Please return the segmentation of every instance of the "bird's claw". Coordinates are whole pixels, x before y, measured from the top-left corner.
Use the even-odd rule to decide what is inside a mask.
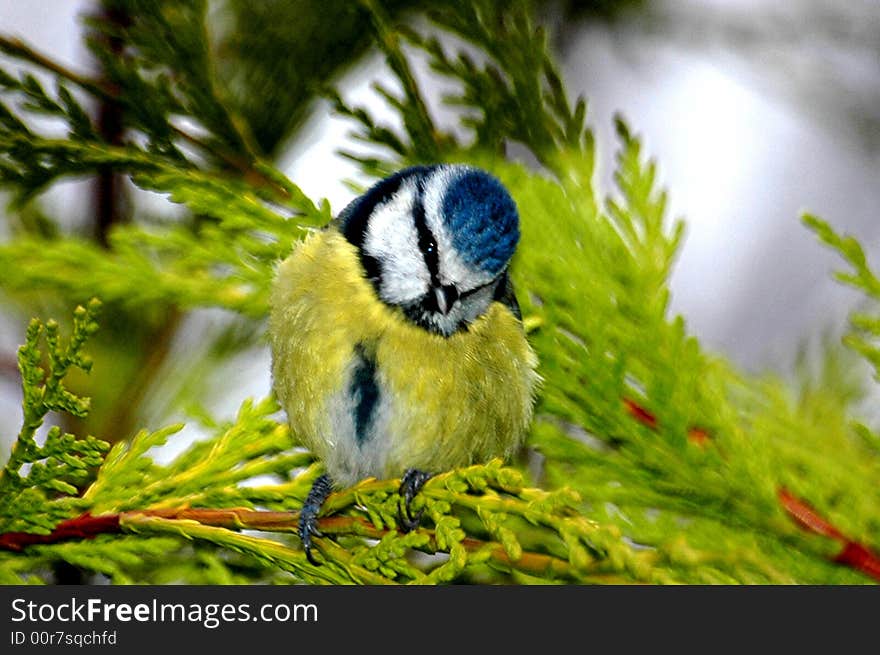
[[[304,551],[309,562],[316,566],[320,565],[312,553],[312,537],[323,537],[317,526],[319,512],[323,503],[331,492],[332,484],[329,477],[325,474],[318,477],[311,488],[300,513],[297,532],[301,540]]]
[[[321,565],[315,558],[312,551],[312,537],[323,537],[322,533],[317,528],[317,517],[316,513],[307,515],[304,511],[300,517],[298,531],[306,557],[310,563],[316,566]]]
[[[402,498],[403,503],[398,506],[398,522],[401,528],[404,532],[408,532],[418,527],[425,509],[420,509],[414,516],[411,509],[412,501],[427,481],[432,476],[428,473],[418,469],[408,469],[404,474],[401,480],[401,484],[398,491]]]

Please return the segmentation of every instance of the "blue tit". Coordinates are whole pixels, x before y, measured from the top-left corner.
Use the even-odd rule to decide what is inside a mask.
[[[431,473],[508,456],[521,445],[530,422],[538,377],[536,356],[527,342],[508,269],[520,236],[516,204],[501,183],[487,172],[461,164],[409,167],[381,181],[350,203],[328,227],[305,238],[280,265],[271,291],[269,329],[274,387],[294,434],[324,463],[326,473],[316,480],[302,510],[299,529],[309,559],[319,508],[334,487],[347,487],[367,477],[401,477],[406,514],[402,527],[411,528],[419,521],[409,513],[409,503]]]

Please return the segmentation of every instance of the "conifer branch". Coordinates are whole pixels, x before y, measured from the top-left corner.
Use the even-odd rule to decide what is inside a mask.
[[[92,79],[76,72],[38,51],[18,38],[12,38],[0,35],[0,50],[8,55],[30,62],[71,82],[101,99],[114,102],[124,102],[128,99],[115,84]],[[266,172],[258,163],[255,156],[249,152],[245,155],[233,152],[217,143],[210,142],[197,136],[169,121],[167,128],[186,142],[204,152],[214,156],[234,170],[238,171],[248,183],[271,190],[283,201],[291,198],[289,190]]]
[[[55,74],[62,78],[72,82],[81,88],[100,98],[108,100],[114,100],[118,99],[116,90],[109,85],[75,72],[53,59],[41,53],[30,45],[18,38],[0,35],[0,52],[16,58],[24,60]]]
[[[778,497],[782,506],[798,525],[811,532],[841,542],[842,550],[834,557],[834,561],[860,571],[880,581],[880,557],[864,545],[846,537],[833,525],[819,516],[813,508],[784,488],[779,488]],[[653,430],[657,428],[657,418],[650,412],[631,399],[624,399],[624,403],[631,416],[647,427]],[[687,437],[693,442],[701,446],[711,437],[701,428],[689,428]]]
[[[389,92],[379,88],[380,93],[400,111],[407,130],[411,136],[411,147],[418,161],[432,162],[441,160],[443,148],[440,143],[442,139],[434,124],[408,62],[401,49],[399,34],[388,27],[388,19],[379,3],[372,0],[360,0],[369,13],[375,33],[376,43],[383,52],[390,67],[401,83],[404,91],[404,100],[397,100]]]
[[[0,549],[19,552],[30,546],[52,544],[77,539],[91,539],[103,534],[116,534],[120,532],[120,514],[113,514],[93,516],[87,513],[77,517],[63,521],[46,534],[16,531],[0,533]]]
[[[793,495],[786,488],[781,488],[778,493],[780,502],[788,513],[800,526],[809,531],[838,541],[842,547],[839,553],[833,558],[835,562],[854,568],[880,581],[880,556],[873,552],[864,545],[846,537],[841,531],[824,519],[811,507],[807,503]]]
[[[876,578],[880,465],[877,430],[856,421],[851,399],[822,384],[796,400],[785,382],[745,376],[704,348],[680,317],[669,316],[669,275],[681,242],[683,222],[669,219],[666,192],[657,185],[658,169],[624,119],[615,119],[619,146],[613,190],[599,190],[593,177],[595,149],[583,99],[572,101],[529,1],[502,6],[490,0],[445,3],[429,12],[433,24],[422,35],[393,24],[378,4],[366,0],[374,37],[403,93],[372,87],[404,124],[400,135],[330,92],[339,111],[359,123],[358,139],[386,148],[385,157],[356,158],[369,175],[384,174],[421,160],[462,161],[489,169],[511,190],[522,216],[522,237],[511,271],[543,380],[528,445],[542,457],[538,481],[497,461],[437,474],[414,499],[424,523],[405,535],[399,529],[397,480],[368,480],[330,496],[319,519],[318,568],[308,563],[294,535],[298,513],[320,466],[290,432],[273,399],[243,400],[232,419],[204,414],[205,439],[173,443],[182,424],[112,436],[116,445],[51,429],[44,439],[36,431],[49,410],[82,417],[89,401],[67,389],[66,371],[89,366],[81,343],[93,329],[89,307],[81,310],[66,341],[55,323],[33,323],[20,355],[24,409],[21,433],[0,480],[0,579],[15,582],[41,579],[59,561],[104,574],[115,582],[189,582],[442,583],[446,582],[857,583]],[[0,245],[2,291],[23,299],[100,297],[143,317],[156,309],[206,307],[236,312],[253,340],[261,331],[275,266],[306,233],[331,221],[330,207],[307,197],[280,172],[253,155],[247,128],[225,104],[205,30],[204,4],[127,2],[134,21],[117,32],[130,40],[118,58],[92,43],[108,70],[108,82],[90,80],[17,41],[0,37],[0,48],[59,77],[58,91],[45,90],[35,76],[0,72],[0,85],[18,104],[0,104],[0,182],[14,193],[24,230]],[[199,220],[116,226],[105,251],[66,234],[48,217],[26,218],[27,201],[60,179],[110,169],[182,205]],[[427,110],[429,97],[412,72],[410,45],[422,50],[434,71],[457,85],[450,104],[461,109],[457,138],[440,131]],[[125,103],[132,137],[127,145],[106,144],[64,83]],[[861,245],[812,216],[805,220],[852,268],[838,278],[880,301],[880,286]],[[866,310],[853,316],[845,343],[880,370],[880,318]],[[538,173],[503,159],[508,142],[523,144],[545,168]],[[59,117],[69,129],[67,136],[45,138],[34,115]],[[170,442],[180,454],[164,464],[153,453]],[[98,385],[118,397],[118,381],[106,376]],[[429,30],[444,30],[457,38],[442,40]],[[413,559],[412,551],[439,555]]]
[[[193,534],[184,522],[194,523],[208,527],[269,532],[296,533],[300,513],[231,508],[227,509],[183,508],[133,511],[93,516],[87,513],[60,523],[48,534],[9,532],[0,534],[0,549],[17,552],[36,545],[48,545],[74,540],[89,540],[99,536],[141,531],[150,526],[162,525],[169,529],[171,525],[184,536]],[[468,537],[461,542],[469,552],[482,554],[497,566],[519,571],[530,575],[563,579],[583,579],[566,560],[540,553],[523,552],[514,560],[501,543]],[[391,530],[377,528],[365,519],[347,516],[323,517],[319,522],[320,533],[329,536],[358,536],[373,539],[383,539]],[[433,530],[421,530],[429,539],[418,548],[432,554],[441,550]],[[319,538],[318,547],[327,547],[326,542]],[[155,522],[150,519],[161,519],[177,523]],[[373,582],[385,583],[385,579],[371,578]],[[302,554],[291,555],[301,561]]]

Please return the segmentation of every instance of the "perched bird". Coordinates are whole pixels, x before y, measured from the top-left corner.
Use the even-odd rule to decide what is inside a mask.
[[[270,334],[274,386],[294,434],[324,462],[326,473],[316,480],[300,514],[299,533],[309,560],[320,507],[334,487],[345,487],[367,477],[386,478],[402,476],[401,493],[405,500],[406,518],[401,515],[402,528],[412,529],[421,517],[411,515],[409,504],[431,473],[510,455],[522,442],[531,417],[534,391],[537,383],[536,358],[525,337],[519,308],[507,270],[520,236],[516,204],[499,181],[482,170],[459,164],[409,167],[385,179],[351,202],[330,225],[306,238],[280,266],[271,292]]]

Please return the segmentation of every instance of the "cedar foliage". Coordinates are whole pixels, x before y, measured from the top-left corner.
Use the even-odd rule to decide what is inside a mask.
[[[11,236],[0,245],[0,284],[8,304],[26,312],[79,304],[65,339],[57,322],[33,319],[17,357],[23,388],[23,426],[0,477],[0,583],[47,582],[59,561],[119,583],[434,583],[438,582],[869,583],[872,545],[880,544],[880,434],[856,416],[853,397],[819,381],[804,393],[779,380],[744,376],[700,345],[681,317],[670,316],[668,279],[685,225],[666,216],[666,196],[636,134],[619,118],[615,189],[598,189],[594,179],[595,147],[584,99],[570,99],[532,2],[442,2],[413,22],[396,2],[330,3],[326,19],[338,21],[341,30],[298,57],[319,53],[316,68],[273,65],[264,38],[255,51],[249,26],[270,26],[309,3],[231,4],[233,25],[212,32],[207,2],[115,0],[106,5],[127,20],[88,19],[89,44],[105,75],[95,80],[42,56],[35,46],[3,37],[1,51],[27,67],[0,69],[0,181],[12,198],[6,213]],[[510,188],[521,211],[523,236],[512,270],[544,381],[528,446],[543,459],[538,474],[524,462],[493,462],[436,475],[415,501],[425,509],[422,527],[406,535],[397,531],[397,481],[368,480],[330,497],[320,522],[319,568],[307,562],[295,534],[297,512],[321,467],[289,431],[273,398],[243,400],[230,420],[197,411],[210,436],[189,444],[166,465],[151,457],[161,445],[180,438],[181,423],[118,434],[119,424],[99,423],[96,436],[74,436],[60,426],[90,410],[73,369],[94,370],[93,396],[126,399],[123,381],[100,373],[120,347],[95,335],[99,319],[112,331],[114,321],[149,322],[207,307],[224,311],[231,328],[204,335],[213,345],[196,366],[200,372],[261,337],[274,267],[303,235],[333,218],[328,203],[307,197],[270,159],[318,91],[353,123],[355,138],[379,147],[379,156],[342,152],[375,177],[411,164],[444,161],[471,162],[495,173]],[[40,194],[60,181],[110,169],[186,208],[175,220],[141,216],[110,231],[107,246],[65,230],[39,209]],[[353,59],[319,57],[340,50],[332,39],[350,32],[352,57],[371,43],[381,51],[398,84],[373,87],[399,117],[402,130],[386,125],[318,83]],[[809,215],[804,222],[843,256],[853,272],[838,274],[877,305],[880,284],[858,243]],[[454,130],[438,126],[411,65],[414,56],[426,58],[435,74],[455,82],[457,91],[442,100],[461,111]],[[880,317],[867,310],[854,315],[845,343],[880,371]],[[88,96],[121,106],[126,136],[120,143],[105,140],[84,105]],[[504,156],[514,142],[534,156],[533,169]],[[62,135],[41,131],[40,115],[52,116],[66,126]],[[152,381],[184,396],[183,386],[163,377]],[[841,545],[864,555],[862,561],[841,555]],[[258,84],[279,101],[260,103]],[[59,425],[38,432],[50,411]],[[94,346],[100,355],[94,368],[86,353]],[[108,49],[111,38],[124,45],[120,53]],[[236,75],[236,55],[249,75]]]

